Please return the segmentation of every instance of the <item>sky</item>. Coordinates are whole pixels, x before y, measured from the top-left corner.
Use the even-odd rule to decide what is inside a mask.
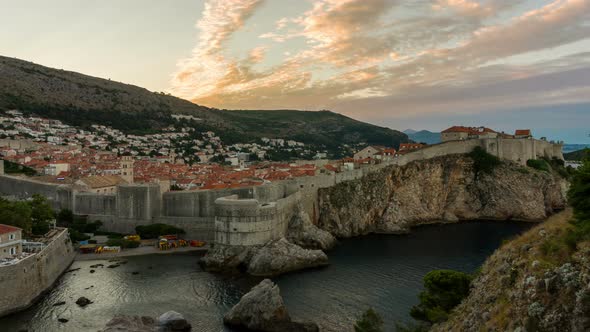
[[[518,128],[532,128],[534,134],[573,143],[590,143],[590,0],[212,0],[111,0],[91,1],[69,0],[0,0],[0,54],[19,58],[50,66],[138,85],[154,91],[164,91],[203,105],[225,109],[271,109],[331,110],[364,121],[401,130],[408,128],[438,131],[453,125],[483,125],[508,132]]]

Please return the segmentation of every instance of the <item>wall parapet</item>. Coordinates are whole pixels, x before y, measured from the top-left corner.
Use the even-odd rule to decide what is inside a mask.
[[[32,305],[44,292],[48,291],[73,261],[76,254],[71,244],[68,229],[60,229],[60,232],[53,237],[51,241],[40,251],[14,264],[6,266],[0,267],[0,283],[2,290],[2,295],[0,298],[0,316],[25,309]]]

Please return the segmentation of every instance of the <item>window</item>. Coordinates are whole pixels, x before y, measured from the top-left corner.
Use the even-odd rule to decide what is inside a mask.
[[[15,235],[14,234],[10,234],[9,236],[9,240],[14,240],[15,239]]]
[[[10,247],[10,254],[12,255],[16,255],[16,248],[12,247],[11,249]]]

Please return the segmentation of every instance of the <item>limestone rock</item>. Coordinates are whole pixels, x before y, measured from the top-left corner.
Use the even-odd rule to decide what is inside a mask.
[[[206,255],[202,257],[199,261],[200,266],[204,269],[210,272],[235,273],[238,272],[246,272],[253,253],[258,247],[234,246],[217,245],[206,252]]]
[[[577,248],[569,258],[570,262],[553,264],[541,263],[541,259],[546,258],[540,249],[548,240],[559,243],[556,239],[560,239],[572,216],[571,211],[567,210],[550,218],[541,225],[544,231],[539,227],[534,228],[509,243],[505,244],[486,260],[477,278],[472,282],[469,296],[458,306],[454,309],[448,321],[434,326],[430,331],[466,331],[470,332],[485,331],[568,331],[576,332],[590,331],[590,261],[584,247],[588,248],[590,242],[579,243]],[[530,250],[520,250],[524,242]]]
[[[405,233],[412,227],[423,224],[454,222],[461,220],[507,220],[540,221],[566,206],[567,181],[556,174],[532,170],[526,173],[522,173],[522,167],[506,160],[490,174],[475,173],[472,160],[466,155],[449,155],[447,156],[411,162],[404,166],[388,166],[378,171],[372,172],[360,179],[343,182],[331,187],[319,189],[319,227],[340,238],[352,237],[374,232],[383,233]]]
[[[247,270],[249,274],[259,276],[274,276],[293,271],[322,266],[328,265],[328,257],[322,250],[310,250],[304,249],[297,245],[291,243],[284,238],[281,239],[271,242],[257,250],[250,261]]]
[[[183,316],[183,315],[177,312],[173,311],[168,311],[160,316],[158,319],[158,325],[161,331],[172,331],[187,332],[191,330],[191,326]]]
[[[328,257],[322,250],[310,250],[304,249],[297,245],[291,243],[284,238],[268,242],[263,246],[222,246],[218,245],[211,249],[207,253],[199,262],[202,268],[210,272],[233,273],[247,273],[258,276],[274,276],[293,271],[316,267],[323,266],[328,264]]]
[[[313,323],[302,323],[293,321],[289,315],[287,310],[281,297],[279,287],[270,280],[266,279],[242,297],[240,301],[224,316],[224,323],[228,325],[253,331],[278,332],[296,332],[319,331],[318,326]]]
[[[151,317],[143,316],[131,316],[117,315],[107,323],[105,327],[101,332],[157,332],[158,328],[156,320]]]
[[[85,297],[79,297],[75,303],[81,307],[84,307],[88,305],[89,304],[93,303],[92,301]]]
[[[157,320],[151,317],[145,316],[132,316],[118,315],[109,321],[101,332],[171,332],[186,332],[191,331],[191,326],[180,313],[174,311],[170,311],[161,315]]]
[[[336,244],[336,240],[332,234],[319,228],[311,222],[309,215],[300,207],[298,207],[297,211],[289,223],[287,233],[287,238],[290,242],[307,249],[312,249],[329,250]]]

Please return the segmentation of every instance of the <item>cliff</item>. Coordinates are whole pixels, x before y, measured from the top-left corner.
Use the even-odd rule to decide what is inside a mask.
[[[350,237],[374,232],[391,233],[401,233],[409,231],[410,227],[422,224],[441,222],[455,222],[459,220],[507,220],[540,221],[556,211],[565,207],[567,182],[558,175],[520,166],[506,160],[489,174],[475,171],[473,160],[465,155],[449,155],[446,156],[412,162],[404,166],[390,166],[359,179],[340,183],[330,188],[319,189],[319,227],[338,237]]]
[[[563,235],[570,226],[567,221],[571,218],[571,211],[566,210],[499,248],[484,264],[479,275],[472,283],[469,296],[453,311],[448,321],[433,327],[432,331],[590,331],[590,326],[590,248],[590,242],[580,243],[575,250],[569,249],[563,241]]]

